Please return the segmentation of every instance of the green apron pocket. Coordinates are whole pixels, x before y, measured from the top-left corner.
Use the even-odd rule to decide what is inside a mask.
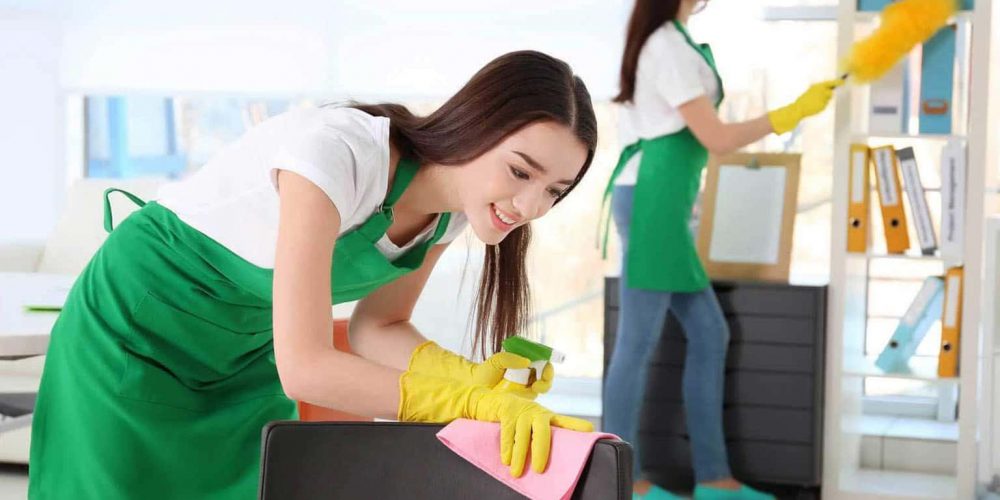
[[[268,359],[273,350],[270,325],[256,333],[244,333],[233,330],[233,323],[220,322],[240,308],[228,304],[220,306],[218,319],[211,321],[167,303],[148,292],[134,310],[132,332],[123,345],[126,361],[118,394],[133,399],[196,411],[208,411],[256,398],[283,395],[275,364]]]

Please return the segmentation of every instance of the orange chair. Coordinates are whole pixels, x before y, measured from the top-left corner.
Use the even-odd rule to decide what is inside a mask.
[[[352,414],[337,410],[314,405],[299,401],[298,406],[301,421],[340,421],[363,422],[371,422],[373,419]],[[336,349],[346,352],[351,352],[348,335],[348,329],[349,321],[345,319],[334,320],[333,335],[333,342]]]

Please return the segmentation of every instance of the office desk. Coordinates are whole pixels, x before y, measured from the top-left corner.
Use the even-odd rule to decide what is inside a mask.
[[[58,314],[57,312],[26,311],[26,306],[54,306],[61,307],[70,288],[75,280],[75,276],[69,275],[34,273],[0,273],[0,359],[14,359],[42,355],[46,352],[49,341],[49,336]]]
[[[0,360],[12,360],[43,355],[47,350],[51,330],[58,316],[57,311],[29,311],[27,306],[61,307],[75,279],[72,275],[33,273],[0,273]],[[30,424],[34,403],[34,393],[23,388],[25,377],[4,377],[12,379],[0,385],[0,413],[6,417],[0,423],[0,432],[10,431]]]

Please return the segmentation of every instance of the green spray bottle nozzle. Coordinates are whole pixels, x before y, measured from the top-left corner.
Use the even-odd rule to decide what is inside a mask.
[[[531,361],[530,367],[523,369],[507,369],[504,378],[515,383],[527,386],[531,379],[532,371],[534,371],[536,378],[540,377],[545,365],[550,362],[557,363],[563,362],[565,358],[564,354],[545,345],[520,337],[509,337],[502,342],[502,347],[504,351],[522,356]]]

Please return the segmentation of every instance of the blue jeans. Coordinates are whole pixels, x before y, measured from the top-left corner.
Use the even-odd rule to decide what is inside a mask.
[[[603,403],[604,431],[616,434],[633,445],[635,451],[634,472],[636,479],[641,478],[638,443],[638,426],[651,358],[658,344],[669,311],[673,312],[683,327],[687,340],[687,347],[683,377],[683,397],[696,481],[705,482],[731,477],[723,431],[722,417],[725,361],[729,337],[728,327],[712,287],[694,293],[664,292],[629,288],[623,271],[620,289],[621,298],[616,340],[605,383]],[[622,243],[623,256],[627,255],[629,227],[631,217],[634,187],[616,185],[612,200],[612,212]]]

